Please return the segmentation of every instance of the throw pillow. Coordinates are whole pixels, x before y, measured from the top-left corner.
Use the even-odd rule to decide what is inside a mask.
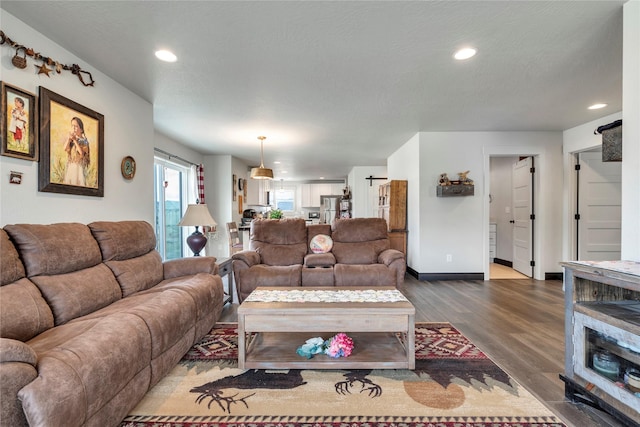
[[[310,244],[310,250],[314,253],[326,253],[330,252],[333,246],[333,241],[331,237],[327,235],[322,234],[318,234],[311,239]]]

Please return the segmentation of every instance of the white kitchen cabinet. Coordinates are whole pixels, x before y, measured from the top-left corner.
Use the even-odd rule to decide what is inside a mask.
[[[309,184],[301,184],[301,207],[313,207],[320,208],[320,197],[326,195],[343,195],[342,189],[345,184],[337,183],[311,183]]]
[[[250,174],[248,174],[247,181],[247,195],[246,200],[242,201],[244,205],[252,205],[257,206],[266,205],[267,203],[266,191],[268,191],[270,187],[270,182],[267,180],[250,179]]]

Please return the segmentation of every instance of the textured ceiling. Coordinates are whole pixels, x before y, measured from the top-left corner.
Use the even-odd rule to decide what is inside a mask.
[[[265,166],[273,168],[277,179],[345,178],[352,166],[385,165],[387,157],[418,131],[514,131],[563,130],[622,110],[622,1],[230,1],[1,1],[0,7],[80,57],[84,70],[98,69],[153,104],[155,129],[204,154],[230,154],[254,164],[259,163],[259,135],[265,135]],[[467,44],[478,48],[478,56],[463,62],[452,60],[453,51]],[[175,64],[160,63],[152,54],[157,48],[169,48],[180,58]],[[585,108],[598,101],[610,104],[605,110],[591,111]]]

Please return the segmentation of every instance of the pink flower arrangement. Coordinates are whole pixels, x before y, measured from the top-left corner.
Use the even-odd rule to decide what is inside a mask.
[[[352,352],[354,346],[352,338],[351,338],[344,333],[338,333],[333,337],[325,343],[326,348],[325,353],[329,356],[334,358],[343,357],[348,357]]]

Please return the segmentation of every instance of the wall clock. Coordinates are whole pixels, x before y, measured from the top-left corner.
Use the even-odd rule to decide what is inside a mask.
[[[127,156],[122,159],[121,165],[121,170],[122,176],[126,179],[130,180],[134,177],[136,170],[136,162],[131,156]]]
[[[243,191],[243,179],[239,179],[238,182],[238,189],[239,191]]]

